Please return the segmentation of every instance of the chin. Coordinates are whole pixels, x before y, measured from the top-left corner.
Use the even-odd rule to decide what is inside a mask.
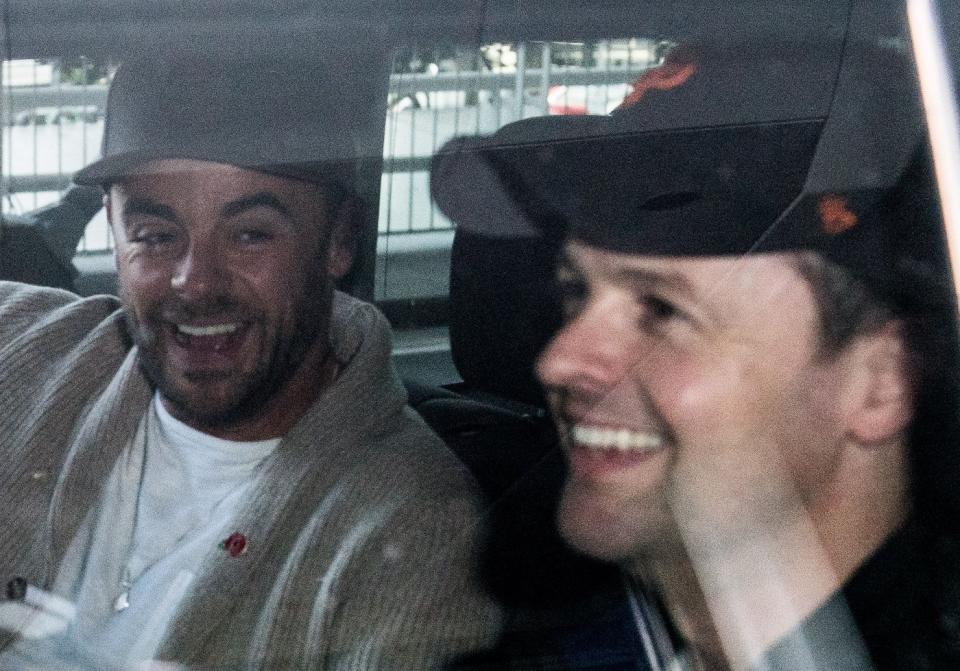
[[[195,428],[211,428],[222,427],[230,423],[233,418],[235,404],[231,402],[224,402],[215,397],[172,392],[168,393],[161,390],[161,393],[172,407],[172,414]]]
[[[558,531],[568,545],[582,553],[601,560],[618,563],[629,561],[637,556],[645,545],[650,532],[641,521],[647,516],[637,515],[631,510],[620,510],[610,505],[611,501],[606,501],[568,486],[562,497],[557,516]]]
[[[165,375],[156,383],[161,394],[172,408],[173,415],[196,428],[202,427],[211,428],[224,427],[252,413],[246,401],[251,395],[244,385],[235,380],[224,379],[220,376],[210,376],[209,380],[196,377],[186,380]]]

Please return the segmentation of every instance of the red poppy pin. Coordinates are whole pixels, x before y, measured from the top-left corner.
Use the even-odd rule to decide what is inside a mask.
[[[247,549],[247,540],[245,536],[239,532],[234,532],[221,542],[219,546],[224,550],[232,557],[236,557],[245,553]]]

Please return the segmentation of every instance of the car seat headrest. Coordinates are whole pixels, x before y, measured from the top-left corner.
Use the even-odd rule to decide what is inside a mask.
[[[548,239],[502,239],[486,237],[459,228],[455,235],[451,256],[450,301],[451,306],[450,333],[452,356],[457,369],[467,386],[485,392],[543,407],[543,392],[534,374],[535,359],[561,324],[561,312],[558,297],[553,287],[552,273],[559,242]]]

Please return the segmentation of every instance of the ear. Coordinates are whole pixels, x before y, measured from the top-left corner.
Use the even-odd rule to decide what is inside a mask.
[[[847,426],[850,437],[857,443],[866,446],[876,445],[892,438],[907,428],[913,416],[914,408],[913,388],[914,376],[905,340],[903,324],[898,320],[891,320],[878,331],[869,335],[859,337],[848,346],[851,366],[851,375],[848,400]]]
[[[354,198],[347,198],[338,208],[334,216],[328,245],[327,260],[327,270],[329,275],[336,280],[342,279],[351,269],[355,258],[358,239],[358,232],[362,216],[362,210],[359,199]]]

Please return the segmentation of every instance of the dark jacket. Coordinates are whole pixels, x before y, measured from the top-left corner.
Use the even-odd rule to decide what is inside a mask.
[[[935,530],[913,519],[895,534],[852,576],[843,589],[769,650],[758,667],[758,671],[793,671],[806,650],[811,655],[816,671],[952,671],[960,669],[960,551],[955,535]]]

